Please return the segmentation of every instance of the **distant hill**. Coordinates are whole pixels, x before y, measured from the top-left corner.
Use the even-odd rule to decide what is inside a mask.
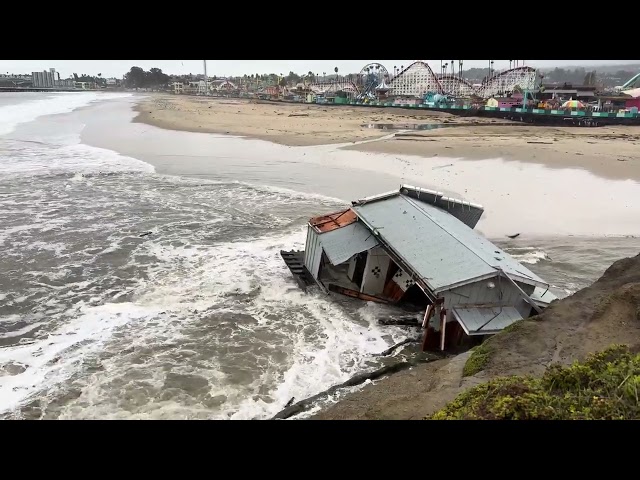
[[[562,69],[569,70],[579,68],[583,68],[588,71],[594,70],[599,73],[615,73],[621,71],[631,71],[640,72],[640,61],[639,63],[627,64],[601,65],[595,66],[586,64],[582,67],[570,66],[563,66],[561,65],[552,67],[540,68],[540,70],[544,72],[548,72],[553,70],[557,68]]]
[[[591,76],[592,80],[594,77],[596,84],[604,88],[610,88],[622,85],[630,79],[640,72],[640,63],[628,64],[593,66],[586,65],[577,67],[573,66],[540,68],[539,70],[544,76],[544,83],[559,83],[584,84],[588,79],[587,75],[595,71],[595,77]],[[480,83],[489,73],[489,68],[472,68],[464,71],[463,74],[465,78],[473,83]]]

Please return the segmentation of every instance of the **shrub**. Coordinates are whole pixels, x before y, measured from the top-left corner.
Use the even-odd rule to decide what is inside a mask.
[[[495,379],[464,392],[443,409],[432,415],[430,419],[520,419],[524,420],[613,419],[640,419],[640,355],[634,354],[625,346],[615,345],[603,351],[589,356],[584,362],[576,362],[569,367],[555,366],[548,368],[542,378],[524,377],[515,376]]]
[[[471,376],[483,370],[485,366],[486,366],[493,351],[487,340],[485,342],[474,348],[463,368],[463,376]]]

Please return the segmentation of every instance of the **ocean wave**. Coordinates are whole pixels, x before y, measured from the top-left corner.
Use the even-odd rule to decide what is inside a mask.
[[[66,136],[63,143],[50,143],[28,144],[18,141],[4,141],[4,147],[0,156],[0,173],[4,178],[24,176],[59,175],[70,174],[93,174],[131,172],[137,172],[154,173],[154,166],[140,160],[122,155],[110,150],[86,145],[80,143],[79,135],[74,136]],[[71,138],[75,138],[76,143],[71,143]],[[77,176],[74,181],[81,180]]]
[[[342,381],[367,366],[372,354],[383,350],[406,331],[399,327],[378,327],[372,307],[356,309],[339,304],[322,295],[307,295],[299,289],[279,255],[280,249],[304,248],[306,218],[319,207],[340,205],[336,200],[240,182],[205,182],[153,174],[119,174],[69,173],[41,178],[36,192],[29,177],[7,184],[13,195],[0,198],[0,232],[11,272],[0,284],[7,293],[0,319],[17,314],[24,326],[42,324],[0,351],[0,361],[12,374],[0,377],[0,405],[10,417],[80,418],[267,418],[277,412],[291,397],[304,398]]]
[[[52,96],[28,101],[17,104],[0,107],[0,135],[4,135],[13,131],[17,125],[30,122],[42,116],[70,112],[78,108],[86,106],[96,101],[127,97],[131,96],[131,94],[122,93],[75,92],[71,93],[57,93]]]
[[[536,264],[541,261],[551,261],[551,259],[547,253],[541,250],[536,250],[532,248],[528,247],[521,247],[518,249],[511,249],[507,250],[511,257],[522,263],[531,264]],[[515,251],[525,251],[525,253],[515,253]]]
[[[167,183],[173,184],[181,188],[185,186],[190,186],[194,188],[213,185],[218,186],[242,186],[247,187],[259,193],[277,194],[284,195],[281,198],[289,200],[307,200],[314,199],[323,202],[338,205],[342,204],[347,205],[343,199],[315,193],[308,193],[282,187],[271,186],[243,181],[234,180],[197,179],[192,177],[170,176],[166,176]]]
[[[153,258],[153,266],[138,283],[130,300],[120,303],[104,298],[96,304],[83,300],[73,307],[76,317],[38,339],[0,351],[0,364],[20,363],[22,372],[0,378],[0,405],[5,409],[14,409],[29,402],[37,394],[42,412],[57,410],[59,418],[267,418],[277,412],[291,397],[304,398],[345,380],[365,367],[370,354],[384,350],[392,339],[403,338],[402,328],[380,328],[375,319],[375,306],[366,306],[352,312],[322,295],[308,295],[298,289],[278,254],[280,248],[303,247],[305,230],[301,228],[284,236],[275,233],[252,241],[224,243],[209,248],[152,241],[143,243],[128,263],[135,263],[139,257]],[[77,391],[77,399],[65,405],[56,405],[57,394],[64,396],[71,384]],[[89,363],[94,371],[89,374],[85,371]],[[140,391],[146,391],[144,399],[138,397]],[[194,383],[203,387],[195,390]]]

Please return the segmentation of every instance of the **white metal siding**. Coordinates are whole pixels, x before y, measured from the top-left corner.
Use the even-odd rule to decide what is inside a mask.
[[[520,293],[508,280],[504,279],[490,278],[440,293],[445,298],[445,308],[450,310],[453,306],[462,305],[486,305],[490,304],[495,305],[504,305],[515,306],[521,297]],[[489,283],[493,283],[495,288],[488,288]],[[502,300],[499,295],[500,289],[502,292]]]
[[[525,284],[521,282],[517,281],[515,283],[526,293],[530,296],[533,294],[537,287],[533,285]],[[542,291],[546,291],[546,288],[543,288]]]
[[[390,263],[390,258],[386,252],[380,247],[375,247],[369,251],[367,258],[363,279],[361,290],[361,292],[371,295],[378,295],[383,293],[387,274]]]
[[[319,269],[322,253],[322,248],[320,242],[320,237],[311,226],[308,226],[308,230],[305,253],[305,266],[314,278],[318,279]]]

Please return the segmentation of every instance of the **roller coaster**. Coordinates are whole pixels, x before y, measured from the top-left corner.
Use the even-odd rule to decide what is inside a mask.
[[[473,85],[460,75],[444,73],[436,74],[426,62],[416,61],[393,75],[380,63],[371,63],[363,67],[355,79],[342,78],[332,82],[311,83],[309,88],[316,93],[328,94],[343,90],[358,99],[374,98],[381,94],[421,98],[428,93],[446,95],[457,98],[481,97],[485,99],[495,96],[507,95],[517,89],[524,90],[535,90],[537,73],[534,68],[527,66],[520,66],[491,74],[479,85]]]
[[[640,73],[639,73],[633,77],[629,80],[620,88],[622,91],[636,89],[636,88],[640,88]]]

